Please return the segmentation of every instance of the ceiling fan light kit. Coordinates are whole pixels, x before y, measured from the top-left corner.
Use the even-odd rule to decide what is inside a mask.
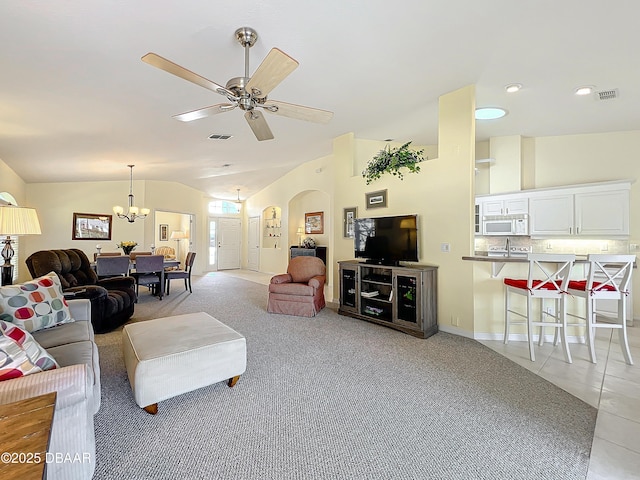
[[[230,111],[239,108],[245,111],[245,118],[258,141],[273,139],[273,134],[259,108],[271,113],[299,120],[321,123],[328,123],[334,114],[329,111],[267,99],[267,95],[298,67],[299,62],[277,48],[272,48],[252,76],[249,76],[249,50],[259,38],[257,32],[249,27],[241,27],[235,31],[235,38],[245,50],[245,69],[244,76],[231,78],[224,87],[154,53],[148,53],[142,57],[142,61],[181,78],[226,97],[229,103],[222,103],[179,114],[173,117],[178,120],[187,122]]]

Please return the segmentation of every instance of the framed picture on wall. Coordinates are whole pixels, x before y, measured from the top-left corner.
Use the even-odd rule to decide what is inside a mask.
[[[159,227],[159,233],[158,237],[160,241],[168,241],[169,239],[169,231],[168,233],[169,225],[167,224],[160,224]]]
[[[348,238],[354,238],[354,221],[357,216],[357,207],[350,207],[348,208],[344,208],[343,219],[343,237]]]
[[[387,207],[387,190],[379,190],[381,191],[370,192],[365,194],[366,206],[367,209],[376,208],[380,208]]]
[[[72,240],[111,240],[112,230],[112,215],[104,214],[73,213]]]
[[[310,213],[305,213],[305,234],[324,234],[323,224],[323,220],[324,212],[314,212]]]

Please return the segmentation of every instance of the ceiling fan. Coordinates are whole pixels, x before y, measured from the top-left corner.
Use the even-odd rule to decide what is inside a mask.
[[[272,48],[251,77],[249,77],[249,50],[255,43],[258,37],[257,32],[249,27],[243,27],[236,30],[235,37],[245,50],[245,73],[243,77],[236,77],[229,80],[224,87],[162,57],[154,53],[148,53],[142,57],[142,61],[226,97],[230,103],[222,103],[177,115],[173,118],[186,122],[233,110],[237,107],[245,111],[244,116],[259,142],[275,138],[259,108],[271,113],[296,119],[320,123],[328,123],[334,114],[329,111],[267,99],[267,95],[289,75],[299,65],[297,61],[277,48]]]

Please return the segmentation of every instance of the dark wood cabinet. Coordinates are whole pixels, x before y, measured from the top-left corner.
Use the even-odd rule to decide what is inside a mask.
[[[437,322],[437,267],[426,265],[398,266],[383,266],[354,261],[339,262],[340,270],[340,302],[339,313],[390,327],[421,338],[429,337],[438,331]]]
[[[293,258],[297,256],[314,256],[320,258],[326,265],[327,261],[327,247],[322,246],[318,246],[314,248],[305,248],[293,246],[290,249],[290,258]]]

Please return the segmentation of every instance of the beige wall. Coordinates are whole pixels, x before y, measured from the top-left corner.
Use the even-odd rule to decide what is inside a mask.
[[[112,214],[112,206],[118,204],[126,207],[129,182],[87,182],[26,184],[26,203],[37,210],[43,235],[25,237],[21,244],[19,267],[19,280],[31,279],[23,260],[29,255],[37,250],[65,248],[80,248],[92,259],[97,244],[101,245],[104,251],[115,251],[117,243],[130,240],[135,241],[140,245],[136,249],[147,251],[156,238],[157,234],[154,218],[156,209],[194,214],[196,219],[196,225],[201,221],[204,225],[198,231],[206,232],[206,199],[201,192],[177,183],[153,181],[133,181],[133,189],[136,205],[152,207],[152,214],[146,219],[130,223],[114,216],[112,223],[112,241],[78,240],[71,240],[73,212]],[[201,233],[206,237],[193,242],[199,247],[205,248],[207,244],[206,233]],[[201,250],[200,260],[206,263],[206,250]],[[194,274],[202,269],[196,260]],[[186,251],[185,240],[181,248]]]
[[[333,203],[332,198],[335,186],[333,182],[333,156],[328,156],[307,162],[291,171],[275,182],[246,200],[243,215],[246,224],[250,217],[261,217],[260,231],[264,233],[264,223],[263,210],[268,207],[277,207],[281,209],[281,228],[282,236],[277,248],[270,242],[261,237],[260,261],[259,270],[268,273],[282,273],[287,269],[289,254],[289,246],[298,244],[298,238],[295,234],[297,227],[304,225],[304,212],[314,212],[321,211],[325,212],[325,230],[331,231]],[[329,258],[332,254],[333,235],[309,235],[320,240],[327,246]],[[293,202],[294,197],[298,197],[301,203]],[[243,250],[243,257],[246,257],[246,246]],[[328,281],[333,281],[330,274]]]
[[[420,173],[406,175],[404,181],[388,175],[367,187],[361,175],[364,164],[386,143],[377,141],[356,139],[352,133],[334,139],[332,154],[305,163],[247,200],[243,213],[245,220],[252,216],[262,217],[262,209],[274,204],[282,208],[282,248],[261,249],[260,272],[281,273],[288,263],[288,246],[297,244],[296,229],[306,211],[325,211],[325,234],[321,240],[328,246],[330,278],[328,298],[338,299],[337,261],[353,259],[353,240],[342,237],[342,216],[344,207],[357,207],[359,217],[418,213],[420,225],[420,262],[439,265],[439,320],[441,329],[482,338],[499,337],[503,324],[503,297],[502,276],[523,274],[521,266],[506,265],[499,278],[491,278],[491,264],[460,261],[460,257],[472,252],[472,210],[474,185],[473,158],[473,126],[467,116],[473,102],[468,88],[442,97],[441,134],[438,158],[423,162]],[[597,134],[528,138],[522,140],[522,175],[526,188],[536,188],[630,178],[636,180],[640,175],[640,164],[636,158],[640,145],[640,131]],[[93,255],[96,241],[71,241],[72,212],[111,213],[112,206],[126,201],[128,182],[101,182],[26,184],[0,160],[0,190],[13,194],[20,204],[37,208],[44,235],[24,238],[21,244],[20,279],[30,279],[23,260],[29,253],[44,248],[80,248]],[[207,262],[207,198],[199,191],[172,182],[134,181],[134,187],[137,203],[161,210],[195,214],[195,241],[201,262]],[[113,237],[109,249],[121,240],[135,240],[147,247],[155,239],[157,226],[147,220],[132,224],[114,218]],[[636,181],[631,188],[631,243],[640,244],[640,184]],[[388,208],[367,210],[364,201],[365,192],[388,189]],[[637,270],[634,275],[634,308],[637,319],[640,315],[640,281]],[[441,243],[450,243],[451,253],[440,251]]]
[[[523,166],[526,188],[540,188],[625,179],[640,179],[640,164],[637,160],[637,154],[640,150],[640,131],[529,138],[523,141]],[[475,328],[477,338],[501,338],[503,329],[504,307],[503,278],[526,275],[526,268],[522,265],[507,263],[497,278],[491,278],[491,263],[479,262],[474,265]],[[630,244],[640,244],[640,218],[637,214],[640,210],[640,183],[636,181],[631,187],[630,206]],[[633,276],[633,290],[634,318],[640,318],[640,274],[637,268]],[[522,333],[525,331],[514,329],[514,333]]]
[[[468,87],[443,97],[441,107],[440,141],[438,147],[425,147],[425,152],[440,152],[440,158],[424,161],[418,174],[407,174],[403,180],[387,175],[367,186],[361,174],[369,159],[385,146],[386,142],[356,139],[351,133],[334,139],[333,154],[302,165],[246,201],[247,217],[258,215],[266,205],[280,205],[283,210],[282,216],[288,225],[282,229],[292,236],[304,211],[325,211],[325,226],[332,225],[331,234],[328,238],[329,300],[337,300],[339,296],[338,261],[354,259],[353,240],[342,235],[343,208],[357,207],[359,217],[417,213],[419,217],[419,263],[437,264],[441,267],[439,274],[439,316],[448,319],[445,328],[470,335],[473,331],[473,316],[472,265],[461,260],[472,248],[473,237],[470,227],[473,211],[474,150],[475,150],[473,113],[475,104],[473,87]],[[286,252],[275,249],[262,249],[260,271],[281,272],[286,269],[288,258]],[[388,203],[387,208],[365,209],[365,192],[387,189]],[[450,243],[451,251],[445,254],[440,248],[442,243]],[[296,237],[287,239],[291,245],[298,241]],[[418,145],[411,145],[416,149],[424,148]],[[323,192],[324,196],[313,193],[307,192]]]
[[[16,173],[1,160],[0,161],[0,192],[8,192],[14,197],[20,206],[31,206],[26,203],[26,184]]]

